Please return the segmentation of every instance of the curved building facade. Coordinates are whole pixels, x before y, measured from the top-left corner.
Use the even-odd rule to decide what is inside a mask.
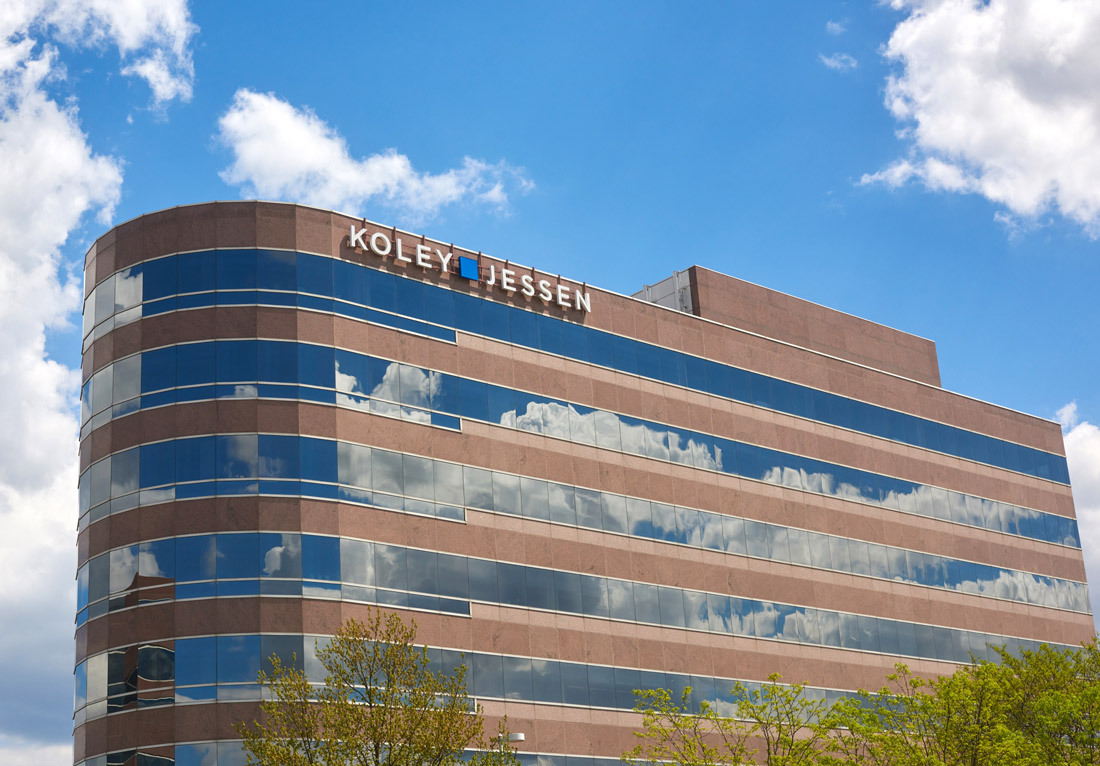
[[[256,671],[275,653],[316,674],[315,644],[374,604],[414,618],[437,666],[452,667],[465,652],[472,696],[524,735],[523,760],[548,766],[610,763],[634,743],[633,689],[692,685],[697,700],[728,701],[732,681],[761,682],[774,671],[827,699],[877,685],[899,659],[923,674],[943,673],[996,645],[1077,644],[1094,634],[1060,428],[1056,424],[942,390],[932,342],[695,267],[629,297],[336,213],[290,204],[235,202],[179,207],[134,219],[101,236],[86,256],[85,277],[74,760],[87,766],[166,764],[224,766],[244,763],[232,724],[257,713]]]

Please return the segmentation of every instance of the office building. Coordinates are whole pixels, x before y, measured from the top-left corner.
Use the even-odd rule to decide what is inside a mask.
[[[899,659],[923,674],[945,673],[994,646],[1076,645],[1094,634],[1059,425],[942,389],[933,342],[694,266],[629,296],[337,213],[286,203],[229,202],[179,207],[136,218],[105,233],[86,255],[76,665],[75,762],[85,764],[242,764],[233,723],[257,713],[256,673],[273,652],[315,673],[314,644],[373,603],[414,618],[437,666],[453,666],[465,652],[472,692],[490,718],[507,713],[527,762],[600,766],[634,744],[633,689],[692,685],[696,698],[728,704],[733,680],[757,684],[774,671],[829,700],[860,687],[876,689]]]

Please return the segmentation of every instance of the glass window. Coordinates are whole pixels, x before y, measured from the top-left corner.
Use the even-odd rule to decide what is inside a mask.
[[[461,378],[459,382],[459,409],[462,416],[482,421],[489,421],[488,398],[488,388],[486,384],[478,381]]]
[[[559,663],[554,660],[546,660],[534,659],[529,661],[533,688],[531,699],[541,702],[560,703],[562,699],[562,693],[560,669]]]
[[[584,614],[600,617],[607,617],[609,613],[609,608],[607,590],[607,582],[605,578],[586,575],[580,575],[580,581],[582,610]]]
[[[526,583],[527,605],[532,608],[551,610],[556,609],[554,574],[553,570],[530,567],[526,567]]]
[[[619,418],[616,414],[597,409],[594,413],[595,442],[597,446],[608,449],[619,450],[621,446]]]
[[[577,525],[574,487],[555,483],[548,483],[549,507],[551,521],[572,525]]]
[[[499,601],[497,566],[496,562],[470,558],[468,562],[469,590],[471,599],[481,601],[495,603]]]
[[[403,465],[402,454],[379,449],[372,449],[372,472],[373,490],[400,495],[403,494]]]
[[[302,544],[301,535],[294,533],[260,533],[258,537],[259,568],[261,576],[302,579]]]
[[[186,386],[213,383],[216,379],[216,356],[215,351],[216,345],[213,341],[203,343],[182,344],[176,347],[177,360],[176,381],[177,386]]]
[[[650,501],[633,498],[626,498],[628,533],[632,535],[649,538],[654,537],[653,521]]]
[[[499,599],[501,603],[516,606],[526,606],[527,604],[525,568],[523,566],[497,562],[497,572],[499,591]]]
[[[215,345],[217,381],[221,383],[236,382],[252,382],[258,380],[258,357],[259,341],[217,341]]]
[[[562,687],[561,701],[565,704],[589,706],[589,688],[587,667],[583,664],[560,662],[559,669]]]
[[[727,552],[740,555],[746,554],[747,550],[747,545],[745,531],[745,520],[738,518],[725,516],[722,520],[726,547]]]
[[[464,599],[469,597],[468,566],[468,561],[466,557],[440,553],[437,557],[437,562],[439,582],[439,595]]]
[[[375,580],[377,586],[399,590],[408,590],[408,581],[406,573],[406,548],[381,544],[375,544]]]
[[[672,627],[685,627],[685,612],[683,592],[679,588],[658,587],[661,618],[661,624]]]
[[[425,499],[434,499],[435,494],[434,485],[434,461],[426,458],[406,454],[402,456],[404,494]]]
[[[437,552],[408,549],[406,553],[406,558],[408,582],[408,590],[435,595],[439,593],[439,584],[437,562],[438,556]]]
[[[339,539],[340,558],[340,578],[343,582],[369,586],[375,584],[373,544],[364,541],[343,538]]]
[[[577,522],[579,526],[595,529],[602,529],[602,515],[600,493],[589,489],[575,488]]]
[[[657,586],[641,583],[633,583],[634,605],[637,622],[661,624],[661,613]]]
[[[259,536],[255,533],[224,533],[216,535],[216,543],[217,575],[218,579],[244,578],[254,578],[260,575],[261,560],[259,552]]]
[[[519,516],[521,511],[520,496],[520,482],[519,477],[494,471],[492,475],[493,493],[493,506],[497,511]]]
[[[218,478],[257,478],[258,466],[258,437],[254,434],[236,434],[234,435],[223,435],[215,437],[216,471],[214,475]]]
[[[491,472],[481,469],[465,466],[463,470],[464,490],[466,506],[488,510],[493,510],[493,497],[492,476]]]
[[[109,553],[110,572],[109,577],[109,587],[111,593],[118,593],[129,589],[135,586],[134,579],[138,572],[139,546],[135,545],[114,550]]]
[[[809,541],[809,537],[806,531],[798,529],[787,529],[788,536],[790,559],[791,563],[804,566],[812,566],[812,559]]]
[[[547,483],[543,481],[524,477],[520,481],[520,491],[523,516],[527,518],[546,520],[550,519]]]
[[[499,698],[503,697],[502,657],[494,655],[475,653],[472,655],[473,695],[477,697],[492,697]]]
[[[368,489],[372,487],[372,476],[371,467],[372,463],[371,448],[360,445],[342,442],[337,442],[338,478],[340,483]]]
[[[183,582],[213,579],[216,575],[217,552],[215,535],[200,535],[177,538],[175,547],[176,569],[176,582]]]
[[[297,363],[298,377],[297,381],[301,384],[331,388],[335,387],[335,353],[334,348],[302,343],[297,345]]]
[[[246,682],[256,682],[260,668],[260,635],[247,635],[243,636],[217,636],[217,679],[219,683]]]
[[[214,684],[217,680],[217,654],[215,637],[178,639],[174,642],[175,662],[175,681],[177,686],[183,686],[199,684]]]
[[[603,529],[610,532],[625,533],[627,529],[627,517],[626,500],[623,496],[606,493],[600,493],[603,524]]]
[[[117,453],[111,457],[110,463],[111,469],[111,497],[118,497],[137,490],[139,486],[139,473],[140,451],[138,447],[123,452]]]
[[[141,467],[140,485],[144,486],[159,486],[163,484],[172,484],[176,479],[176,441],[161,441],[156,444],[141,446],[141,458],[139,462]]]
[[[556,570],[553,574],[556,609],[563,612],[578,614],[583,613],[581,593],[581,576],[575,573]]]
[[[767,548],[769,558],[774,561],[785,562],[790,562],[790,554],[787,536],[787,528],[777,525],[765,524],[766,533],[768,544]]]
[[[143,352],[141,367],[141,392],[151,392],[176,386],[176,347],[168,347]]]
[[[258,436],[258,458],[259,476],[263,478],[300,478],[299,453],[299,439],[295,436],[289,436],[262,434]]]

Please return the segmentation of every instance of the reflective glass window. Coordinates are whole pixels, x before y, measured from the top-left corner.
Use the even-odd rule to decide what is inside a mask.
[[[176,373],[178,387],[202,384],[208,384],[216,380],[216,342],[211,342],[202,343],[182,344],[176,347],[178,365]]]
[[[178,639],[174,642],[175,662],[175,681],[177,686],[183,686],[199,684],[214,684],[217,680],[217,639],[213,637]]]
[[[406,590],[408,586],[408,581],[406,569],[406,549],[396,546],[375,544],[375,580],[377,586],[399,590]]]
[[[235,434],[215,436],[216,478],[256,478],[258,470],[258,437],[254,434]]]
[[[255,682],[258,676],[261,654],[260,635],[246,635],[244,636],[217,636],[217,679],[219,683],[246,682]]]
[[[549,507],[551,521],[573,525],[577,525],[574,488],[567,485],[548,483]]]

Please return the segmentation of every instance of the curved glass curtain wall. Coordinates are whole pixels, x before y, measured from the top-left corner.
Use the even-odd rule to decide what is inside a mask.
[[[964,663],[973,656],[990,657],[989,645],[1032,644],[1025,639],[849,613],[484,559],[355,539],[296,533],[244,532],[184,536],[134,544],[90,559],[78,572],[78,610],[90,619],[112,610],[162,601],[262,595],[335,599],[462,615],[469,614],[471,602],[518,607],[737,636]]]
[[[76,724],[111,713],[160,705],[255,700],[261,698],[256,676],[261,669],[271,672],[269,658],[277,654],[285,665],[298,668],[317,684],[326,674],[316,658],[317,643],[323,646],[328,637],[297,634],[247,634],[181,638],[98,653],[77,664],[74,672]],[[691,685],[694,710],[706,699],[720,711],[730,711],[737,700],[731,691],[736,680],[732,679],[476,652],[428,648],[432,669],[439,672],[466,664],[468,693],[475,698],[510,700],[632,710],[635,689],[668,689],[677,700],[687,685]],[[832,703],[848,694],[844,691],[810,687],[806,695]],[[1031,649],[1034,642],[1021,642],[1011,650]],[[741,681],[749,689],[759,688],[760,683]]]
[[[83,434],[119,415],[168,404],[219,398],[264,398],[293,399],[341,406],[458,430],[465,418],[698,468],[720,472],[810,492],[1073,547],[1080,547],[1076,520],[1069,518],[670,426],[332,347],[286,341],[218,340],[163,347],[119,360],[96,373],[81,387]]]
[[[98,504],[85,518],[98,518],[109,512],[178,499],[241,493],[309,496],[461,521],[466,507],[805,566],[1081,612],[1089,610],[1087,587],[1084,583],[678,506],[349,443],[298,436],[239,434],[179,439],[132,448],[92,465],[83,486]],[[101,493],[122,493],[99,502]]]
[[[1062,456],[646,343],[333,258],[287,251],[235,249],[202,251],[161,257],[118,272],[99,283],[85,302],[84,325],[85,347],[111,329],[139,318],[182,309],[216,305],[261,305],[290,306],[336,313],[450,341],[461,330],[845,428],[1069,485],[1068,465]]]
[[[239,740],[217,740],[138,750],[120,751],[107,755],[93,757],[80,762],[75,766],[247,766],[247,758]],[[622,766],[621,759],[554,754],[516,753],[520,766]],[[474,751],[467,751],[463,759],[467,761]],[[164,750],[171,750],[171,755],[164,754]]]

